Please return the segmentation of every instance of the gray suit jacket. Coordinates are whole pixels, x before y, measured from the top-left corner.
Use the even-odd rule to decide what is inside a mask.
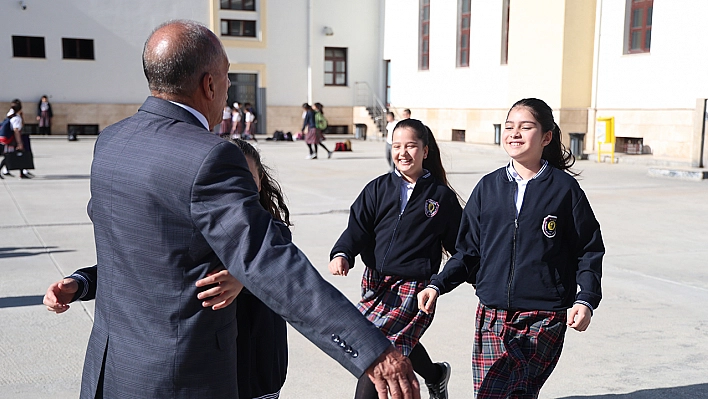
[[[236,359],[236,306],[217,311],[202,308],[194,283],[221,263],[255,295],[355,376],[359,376],[390,344],[383,334],[365,319],[343,295],[324,280],[299,250],[283,236],[271,217],[259,203],[256,188],[243,155],[237,147],[209,133],[191,113],[167,101],[150,96],[135,115],[106,128],[97,139],[91,173],[91,199],[88,212],[93,221],[99,269],[96,296],[95,321],[87,349],[80,398],[108,397],[112,398],[237,398]]]

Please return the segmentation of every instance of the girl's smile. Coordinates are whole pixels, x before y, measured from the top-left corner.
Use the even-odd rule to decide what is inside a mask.
[[[418,138],[413,130],[406,127],[395,129],[393,134],[392,153],[392,158],[397,169],[408,182],[415,182],[423,173],[423,160],[427,157],[428,151],[428,147],[424,145],[422,140]]]

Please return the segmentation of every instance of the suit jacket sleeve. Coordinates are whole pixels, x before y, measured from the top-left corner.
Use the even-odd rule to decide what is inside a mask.
[[[480,205],[479,184],[471,195],[463,211],[456,243],[456,252],[448,261],[441,272],[433,276],[431,284],[437,287],[441,294],[447,293],[466,281],[472,284],[476,284],[476,274],[479,267],[479,219]]]
[[[190,212],[194,223],[226,268],[254,294],[312,342],[356,376],[361,376],[377,357],[391,345],[385,336],[375,327],[337,290],[323,279],[302,252],[283,235],[280,229],[259,203],[256,188],[244,157],[238,148],[227,142],[216,145],[205,159],[194,182]]]

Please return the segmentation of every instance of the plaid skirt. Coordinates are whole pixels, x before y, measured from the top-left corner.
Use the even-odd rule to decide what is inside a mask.
[[[429,284],[429,280],[416,280],[404,279],[400,277],[383,275],[372,269],[366,267],[362,279],[362,298],[356,306],[362,314],[385,334],[388,338],[405,356],[409,355],[412,349],[418,342],[420,338],[432,322],[434,313],[427,314],[419,310],[418,305],[417,294]]]
[[[475,397],[479,399],[530,399],[538,397],[540,389],[550,375],[559,360],[565,336],[567,316],[567,312],[533,311],[510,311],[488,308],[480,303],[477,308],[475,334],[472,355],[472,366]]]

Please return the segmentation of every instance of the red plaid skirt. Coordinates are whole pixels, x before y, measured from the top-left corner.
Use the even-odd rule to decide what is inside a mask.
[[[488,308],[480,303],[477,308],[475,335],[472,354],[472,366],[475,397],[479,399],[529,399],[538,397],[540,389],[552,372],[560,357],[567,325],[567,312],[532,311],[516,312]]]
[[[395,276],[386,276],[366,267],[362,279],[362,298],[357,306],[361,313],[384,333],[388,338],[405,356],[409,355],[412,349],[418,342],[420,338],[432,322],[433,314],[427,314],[419,310],[418,305],[417,294],[429,284],[429,280],[410,280]]]

